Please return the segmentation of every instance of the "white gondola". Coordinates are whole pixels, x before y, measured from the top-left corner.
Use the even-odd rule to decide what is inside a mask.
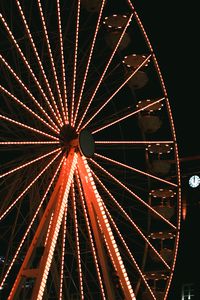
[[[157,205],[153,206],[155,210],[165,218],[165,219],[170,220],[173,216],[175,212],[175,210],[174,206],[172,206],[169,204],[160,204],[162,205]],[[155,218],[158,219],[159,217],[155,215]]]
[[[129,68],[133,69],[137,69],[145,60],[147,57],[145,55],[135,54],[131,54],[129,55],[124,57],[123,63]],[[143,67],[143,68],[148,66],[149,60]]]
[[[151,287],[152,291],[156,298],[156,300],[163,300],[165,294],[163,290],[159,288],[159,282],[168,280],[169,277],[168,274],[165,273],[160,271],[156,271],[152,272],[149,272],[145,274],[145,277]],[[147,290],[142,293],[142,300],[152,300],[152,296],[150,294],[148,290]]]
[[[140,116],[138,120],[140,128],[144,131],[144,133],[150,134],[154,133],[161,128],[162,122],[158,116],[149,115]]]
[[[173,257],[173,249],[170,248],[168,244],[169,241],[174,239],[175,235],[173,232],[163,231],[159,231],[161,232],[152,232],[149,236],[152,240],[156,240],[159,245],[160,245],[159,248],[160,248],[159,253],[164,260],[168,263],[169,263],[172,261]],[[152,249],[150,252],[150,255],[153,261],[158,262],[160,262],[160,259]]]
[[[81,0],[81,3],[85,9],[89,12],[98,12],[100,9],[102,2],[101,0]]]
[[[104,21],[103,22],[107,27],[108,28],[114,30],[122,30],[127,24],[128,20],[128,16],[124,15],[119,15],[115,14],[110,16],[105,17]]]
[[[121,36],[121,32],[119,31],[109,31],[105,36],[105,40],[109,48],[111,48],[113,50],[117,44]],[[122,39],[118,48],[119,51],[121,51],[127,48],[131,40],[130,41],[130,37],[128,33],[125,33]]]
[[[175,212],[175,208],[172,201],[173,197],[177,194],[171,189],[166,188],[164,189],[163,189],[159,188],[161,189],[151,190],[149,194],[152,199],[152,204],[155,210],[165,218],[168,220],[170,220],[174,214]],[[153,215],[153,217],[157,219],[160,218],[156,215]],[[155,201],[155,205],[154,203]]]
[[[173,190],[168,188],[161,188],[159,189],[155,189],[150,191],[150,195],[155,198],[164,198],[162,199],[174,197],[176,194],[177,193]]]
[[[140,109],[144,108],[144,112],[148,112],[148,113],[157,111],[162,109],[163,105],[164,104],[160,101],[161,102],[157,102],[155,101],[158,99],[153,100],[155,99],[146,99],[139,101],[136,106],[139,110]],[[157,103],[153,104],[151,103],[154,103],[155,102]]]
[[[145,71],[140,71],[140,70],[136,72],[127,83],[131,90],[132,89],[134,90],[132,91],[143,88],[148,83],[149,79]],[[131,71],[127,71],[125,74],[125,79],[126,79],[130,76],[132,72],[134,72],[132,69]]]
[[[158,154],[158,155],[162,154],[166,154],[170,153],[173,148],[174,147],[172,147],[168,144],[163,144],[157,143],[155,144],[151,144],[147,146],[147,150],[152,154]]]
[[[169,174],[171,168],[171,164],[170,162],[165,160],[157,159],[158,160],[153,160],[150,164],[150,166],[151,172],[157,175],[164,176],[168,174]]]

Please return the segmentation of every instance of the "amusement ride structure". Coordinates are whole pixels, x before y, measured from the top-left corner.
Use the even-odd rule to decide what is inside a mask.
[[[166,89],[154,52],[131,0],[28,0],[10,0],[0,2],[0,85],[1,97],[0,110],[1,130],[0,139],[1,162],[0,179],[0,299],[104,299],[115,300],[122,299],[163,300],[167,298],[175,266],[179,239],[180,219],[181,212],[179,159],[174,125]]]

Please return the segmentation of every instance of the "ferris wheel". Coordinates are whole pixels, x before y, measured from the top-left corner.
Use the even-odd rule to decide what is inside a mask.
[[[1,68],[0,83],[0,132],[0,240],[0,299],[92,299],[137,299],[146,300],[167,298],[175,266],[179,239],[180,219],[180,180],[179,159],[174,125],[166,88],[154,52],[141,22],[130,0],[28,0],[10,0],[0,2],[0,64]]]

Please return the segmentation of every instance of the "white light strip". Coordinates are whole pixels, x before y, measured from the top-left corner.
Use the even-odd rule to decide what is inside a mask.
[[[67,229],[66,231],[67,215],[67,210],[68,206],[66,206],[64,214],[63,223],[63,229],[62,246],[61,263],[60,281],[59,294],[59,300],[63,300],[63,287],[64,275],[64,271],[65,255],[65,247],[66,239],[66,235]]]
[[[51,227],[54,213],[52,213],[50,218],[50,222],[49,223],[47,232],[45,240],[44,246],[46,246],[48,239]]]
[[[60,142],[58,141],[11,141],[7,142],[0,142],[0,145],[41,145],[56,144],[60,144]]]
[[[145,144],[143,145],[158,144],[156,143],[163,144],[174,144],[174,141],[145,141],[105,141],[101,140],[103,141],[95,141],[95,144],[100,144],[100,145],[102,144],[115,145],[119,144],[120,146],[120,144],[125,145],[141,145]]]
[[[84,197],[81,185],[79,176],[77,170],[76,171],[76,180],[78,184],[80,197],[82,204],[84,212],[84,216],[86,221],[88,233],[89,235],[91,246],[94,260],[97,273],[100,287],[101,288],[101,292],[103,300],[106,300],[104,288],[101,276],[101,274],[99,266],[98,260],[94,243],[90,226],[88,215],[86,208],[85,201],[84,202]]]
[[[75,123],[75,119],[74,120],[73,122],[74,113],[74,104],[75,98],[76,86],[77,68],[77,57],[78,51],[79,35],[79,31],[80,13],[80,9],[81,1],[79,0],[77,2],[77,12],[76,29],[75,47],[74,54],[74,66],[73,77],[72,94],[72,98],[71,115],[71,123],[74,127]],[[75,114],[75,118],[76,118],[76,112]]]
[[[63,79],[64,95],[64,100],[66,115],[67,123],[69,123],[68,109],[67,94],[66,77],[65,72],[66,74],[65,67],[64,49],[63,41],[62,26],[61,16],[60,5],[60,0],[57,0],[57,6],[58,24],[59,29],[60,43],[61,56],[62,66],[62,75]]]
[[[73,182],[72,184],[72,199],[73,203],[74,219],[75,231],[76,241],[77,255],[78,265],[79,275],[80,293],[80,298],[83,300],[84,298],[83,281],[82,267],[81,262],[80,246],[79,237],[79,233],[78,224],[77,215],[76,200],[74,186]]]

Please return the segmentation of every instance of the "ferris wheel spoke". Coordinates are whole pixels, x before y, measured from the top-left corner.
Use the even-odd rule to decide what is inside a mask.
[[[25,65],[29,71],[38,88],[45,100],[49,107],[59,123],[60,124],[62,125],[61,121],[55,113],[53,108],[50,103],[47,97],[38,80],[30,65],[20,47],[18,43],[12,33],[12,32],[9,27],[7,23],[3,17],[1,13],[0,15],[0,18],[4,25],[10,37],[17,49]]]
[[[49,128],[54,131],[54,132],[59,133],[59,131],[53,127],[42,118],[36,113],[32,110],[26,105],[22,102],[10,92],[2,86],[0,84],[0,90],[4,92],[6,94],[13,100],[20,105],[27,111],[39,120]]]
[[[39,134],[43,135],[54,140],[60,140],[57,137],[50,135],[42,131],[27,125],[23,123],[17,121],[13,119],[7,117],[0,114],[0,119],[1,119],[16,125],[29,130],[33,132],[35,132]]]
[[[116,224],[111,215],[106,207],[105,203],[103,201],[102,203],[107,214],[113,227],[117,233],[117,234],[125,248],[128,254],[132,261],[132,262],[136,269],[143,281],[145,285],[150,293],[152,297],[152,298],[156,300],[156,299],[152,291],[152,290],[149,285],[145,278],[145,277],[142,271],[134,257],[131,252],[128,246]],[[168,267],[169,269],[169,266]]]
[[[116,182],[124,189],[129,193],[135,197],[133,198],[135,198],[146,207],[153,213],[161,219],[172,228],[176,230],[177,229],[176,226],[169,221],[165,218],[152,207],[147,203],[140,197],[126,186],[126,185],[121,182],[114,176],[105,169],[92,159],[90,158],[89,160],[104,173],[110,178]]]
[[[78,53],[79,35],[79,31],[80,13],[80,9],[81,1],[79,0],[77,2],[77,10],[76,27],[76,34],[75,41],[74,58],[74,62],[73,79],[72,92],[71,115],[71,124],[75,125],[75,118],[73,121],[74,115],[74,103],[75,99],[76,85],[77,67],[77,57]],[[76,113],[75,116],[76,118]]]
[[[66,113],[64,108],[63,101],[62,97],[58,80],[57,73],[54,60],[50,43],[48,33],[44,16],[42,7],[41,2],[42,1],[38,0],[38,3],[40,15],[43,27],[44,32],[47,45],[50,59],[53,72],[56,85],[59,98],[61,111],[62,111],[62,117],[64,118],[64,122],[67,122],[66,117]],[[59,115],[60,117],[60,112]]]
[[[101,20],[104,7],[106,0],[102,0],[101,8],[100,8],[97,22],[96,26],[92,43],[90,50],[90,51],[89,55],[85,72],[81,88],[80,94],[78,100],[78,101],[74,118],[74,123],[75,123],[79,110],[83,93],[85,86],[91,61],[93,53],[93,51],[95,46],[96,40],[100,25]]]
[[[62,245],[61,262],[60,278],[59,295],[59,300],[62,300],[63,298],[63,289],[64,273],[65,257],[65,250],[66,238],[67,228],[66,230],[67,214],[67,207],[69,206],[66,206],[63,219],[63,228],[62,241]]]
[[[66,77],[65,62],[64,49],[63,40],[62,23],[60,7],[60,0],[57,0],[57,7],[58,25],[59,29],[60,45],[61,58],[62,68],[62,78],[63,82],[64,98],[64,105],[65,113],[67,121],[68,124],[69,122],[69,116],[68,107],[67,92]]]
[[[79,278],[79,285],[80,295],[80,299],[84,299],[83,281],[82,267],[81,260],[80,243],[79,238],[79,234],[78,223],[77,216],[76,199],[75,194],[74,183],[72,183],[71,191],[72,195],[72,200],[73,210],[74,218],[75,236],[76,242],[77,258],[78,262]]]
[[[18,145],[20,146],[21,145],[43,145],[60,144],[60,142],[58,141],[7,141],[5,142],[0,142],[0,146],[1,145],[5,146],[4,145],[8,146],[11,145],[16,145],[14,146]]]
[[[112,163],[128,169],[132,171],[136,172],[143,175],[154,179],[167,184],[172,186],[177,187],[177,184],[174,183],[163,179],[159,177],[155,176],[151,174],[140,170],[132,167],[128,165],[124,164],[120,162],[104,156],[97,153],[95,153],[95,156],[107,161],[112,162]]]
[[[130,23],[132,19],[133,14],[131,14],[123,31],[122,32],[118,41],[112,52],[111,56],[107,64],[106,65],[104,70],[99,80],[88,104],[80,121],[77,127],[77,129],[78,131],[85,117],[92,102],[101,84],[108,69],[111,63],[122,40]],[[75,122],[76,120],[77,114],[75,117]]]
[[[13,201],[11,205],[0,215],[0,221],[5,217],[18,202],[26,193],[35,183],[43,174],[53,163],[56,159],[56,158],[63,152],[58,149],[57,151],[59,151],[51,160],[42,170],[31,182],[31,183],[27,185],[20,195],[14,200]]]
[[[44,78],[44,80],[46,84],[55,108],[58,115],[61,118],[56,102],[51,88],[45,72],[40,57],[38,53],[37,48],[35,44],[26,19],[22,8],[20,2],[17,0],[16,1],[17,5],[19,10],[25,27],[30,41],[36,57],[41,71]]]
[[[105,239],[111,252],[113,258],[110,260],[114,261],[118,275],[119,275],[120,283],[123,290],[126,295],[127,299],[136,299],[130,282],[125,268],[116,242],[113,235],[111,228],[104,210],[100,196],[97,190],[91,173],[90,168],[85,158],[79,155],[77,167],[80,175],[81,181],[83,186],[83,190],[86,198],[86,203],[88,207],[88,211],[90,215],[90,219],[93,227],[93,233],[98,232],[99,225],[104,234]],[[101,248],[101,244],[96,235],[97,247],[100,251]],[[103,253],[100,252],[101,263],[105,263]],[[109,281],[108,277],[106,281],[110,282]],[[112,291],[110,291],[111,295],[112,297]],[[94,219],[98,218],[98,221]]]
[[[0,53],[0,60],[4,65],[10,72],[14,77],[16,80],[29,96],[31,99],[45,116],[46,116],[50,123],[57,129],[58,129],[58,127],[50,117],[45,110],[39,103],[35,98],[27,87],[22,81],[19,77],[14,71],[8,63],[3,57]]]
[[[147,105],[142,108],[127,114],[126,114],[122,117],[115,119],[117,120],[112,121],[109,123],[93,131],[92,134],[94,134],[111,126],[117,124],[126,119],[130,117],[139,113],[145,109],[146,109],[164,100],[165,100],[164,96],[163,98],[161,98],[155,101],[148,105]]]
[[[89,219],[88,215],[84,198],[83,190],[82,189],[79,175],[77,169],[75,173],[76,177],[76,181],[78,186],[80,198],[82,205],[84,213],[85,221],[86,221],[87,229],[89,237],[91,248],[96,270],[97,272],[98,279],[101,290],[102,299],[105,300],[106,300],[105,295],[104,287],[103,284],[100,270],[98,260],[96,251],[93,238],[92,235],[91,227],[90,226]]]
[[[6,176],[7,176],[14,173],[15,172],[20,170],[43,159],[59,151],[60,150],[60,146],[59,149],[56,149],[52,151],[47,153],[47,154],[37,157],[37,158],[23,164],[9,171],[2,174],[0,174],[0,179],[5,177]]]
[[[110,140],[112,141],[105,141],[101,140],[99,141],[95,141],[95,144],[98,145],[105,145],[109,146],[118,145],[137,146],[139,145],[143,146],[154,144],[174,144],[174,141],[170,140],[166,141],[158,141],[160,140],[154,141],[151,140],[147,141],[148,140],[142,141],[130,141],[132,140],[126,141],[128,140],[121,141],[117,140],[119,141]]]
[[[106,193],[108,194],[110,198],[115,204],[124,217],[128,220],[133,227],[143,239],[149,246],[156,255],[165,266],[168,269],[170,269],[170,267],[167,263],[159,253],[142,231],[131,218],[123,208],[118,202],[116,199],[108,189],[99,178],[92,169],[91,171],[93,175]]]
[[[100,112],[114,97],[129,81],[144,65],[148,62],[152,55],[151,53],[131,74],[115,91],[107,100],[103,102],[103,103],[100,107],[100,108],[96,110],[86,123],[81,126],[81,129],[83,129],[97,116]]]
[[[32,219],[27,228],[26,232],[25,232],[15,253],[4,276],[3,277],[2,281],[0,284],[0,289],[2,289],[9,274],[22,248],[27,237],[31,230],[35,220],[39,213],[44,202],[47,197],[49,191],[52,186],[59,171],[63,162],[64,158],[62,158],[54,174],[53,175],[51,180],[41,200],[39,205],[36,210]]]

